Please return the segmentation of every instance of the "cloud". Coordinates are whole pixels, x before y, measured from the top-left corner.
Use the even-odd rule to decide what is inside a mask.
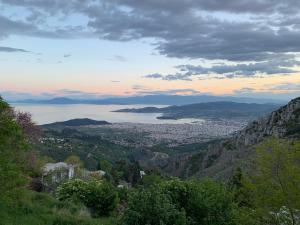
[[[30,21],[18,19],[15,19],[1,15],[0,16],[0,25],[1,29],[0,38],[5,38],[11,35],[15,35],[35,37],[45,38],[60,39],[72,39],[82,37],[89,37],[90,33],[84,27],[80,25],[66,25],[61,27],[55,26],[51,27],[50,25],[46,24],[41,24]]]
[[[285,83],[278,85],[270,88],[270,90],[279,91],[295,92],[300,92],[300,83]]]
[[[300,61],[296,60],[295,55],[282,54],[280,55],[273,56],[274,58],[262,62],[246,63],[238,63],[233,65],[223,64],[219,65],[215,65],[211,67],[206,67],[199,65],[198,66],[192,65],[180,65],[175,67],[180,71],[174,74],[164,75],[158,73],[146,75],[143,77],[148,78],[153,78],[165,80],[191,80],[193,76],[201,79],[216,78],[220,79],[224,78],[247,77],[252,77],[273,75],[280,74],[289,74],[299,72],[295,67],[300,65]]]
[[[55,90],[54,93],[56,95],[60,95],[72,97],[76,97],[77,95],[77,97],[90,96],[88,97],[94,96],[98,96],[99,94],[95,92],[86,92],[78,90],[66,89],[57,89],[59,90]]]
[[[203,92],[200,92],[200,91],[188,88],[178,89],[157,90],[155,90],[144,85],[136,84],[137,85],[133,85],[132,88],[135,92],[136,94],[143,95],[174,95],[179,94],[177,95],[184,94],[195,95],[199,94],[203,94]]]
[[[192,89],[177,89],[159,90],[153,90],[150,89],[146,90],[138,90],[136,93],[140,95],[191,95],[208,94],[203,92],[202,92]]]
[[[235,94],[245,94],[254,93],[257,91],[253,88],[247,87],[245,87],[234,91]]]
[[[66,58],[72,57],[71,56],[71,54],[64,54],[63,57]]]
[[[159,78],[163,79],[165,77],[163,75],[158,73],[153,73],[155,74],[150,74],[143,76],[146,78]]]
[[[136,84],[132,86],[132,89],[135,90],[144,90],[142,91],[146,90],[149,90],[149,88],[143,85],[137,84]]]
[[[107,59],[111,61],[125,62],[128,60],[124,57],[120,55],[115,55],[110,58]]]
[[[300,33],[299,20],[300,1],[290,0],[281,1],[267,0],[209,0],[175,0],[171,2],[166,0],[147,0],[143,1],[137,0],[105,0],[101,1],[87,0],[74,0],[70,1],[52,0],[35,1],[21,0],[0,0],[4,7],[20,7],[30,15],[25,21],[0,17],[1,36],[16,35],[25,35],[52,38],[98,37],[102,39],[120,41],[138,40],[146,38],[151,40],[161,54],[171,57],[188,58],[223,59],[233,61],[260,61],[265,60],[269,57],[269,53],[278,54],[289,52],[300,52],[299,37]],[[53,18],[63,21],[58,25],[55,23],[51,26]],[[72,20],[73,16],[81,18],[79,20]]]
[[[25,53],[29,53],[31,52],[23,49],[8,47],[6,47],[0,46],[0,52],[7,52],[11,53],[16,52]]]

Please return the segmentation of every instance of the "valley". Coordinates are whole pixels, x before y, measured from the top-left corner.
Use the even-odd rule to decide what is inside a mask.
[[[48,124],[42,126],[44,132],[38,147],[43,154],[51,157],[58,161],[64,159],[70,155],[75,154],[79,156],[85,163],[87,168],[95,169],[99,160],[104,159],[112,162],[123,159],[147,160],[152,157],[152,152],[160,152],[168,155],[176,155],[194,151],[192,146],[197,146],[216,139],[225,138],[245,126],[245,123],[238,121],[200,121],[196,123],[184,124],[153,124],[131,123],[109,123],[102,121],[102,125],[94,125],[98,121],[90,121],[90,124],[80,125],[75,125],[88,121],[85,119],[78,119],[59,123]]]

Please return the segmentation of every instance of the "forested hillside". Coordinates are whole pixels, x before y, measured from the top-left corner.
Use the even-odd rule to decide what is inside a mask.
[[[246,129],[238,133],[232,138],[216,145],[212,144],[200,162],[215,168],[224,160],[228,160],[235,168],[232,174],[227,176],[226,182],[213,181],[203,176],[219,177],[220,171],[213,175],[213,170],[200,170],[202,179],[184,180],[164,175],[155,170],[146,170],[136,162],[119,161],[111,164],[102,160],[96,171],[88,171],[78,156],[74,155],[57,164],[51,159],[42,155],[36,147],[42,136],[40,129],[32,123],[28,114],[14,112],[7,103],[0,98],[0,224],[7,225],[21,224],[26,225],[69,225],[86,224],[155,225],[159,224],[170,225],[194,225],[198,224],[211,225],[271,225],[299,224],[300,212],[300,197],[299,193],[300,185],[300,146],[298,124],[299,126],[299,99],[295,99],[288,105],[273,113],[260,122],[251,123]],[[250,158],[242,156],[243,161],[249,160],[249,168],[239,167],[236,160],[225,155],[229,152],[231,156],[241,155],[244,150],[251,151]],[[69,172],[65,179],[59,180],[55,173],[61,178],[64,166],[57,171],[48,170],[49,174],[44,168],[53,168],[57,165],[67,166],[68,171],[72,168],[72,177]],[[213,151],[220,152],[220,155],[209,157]],[[227,146],[221,151],[212,146]],[[236,148],[236,146],[251,146],[251,148]],[[221,168],[226,171],[228,164]]]

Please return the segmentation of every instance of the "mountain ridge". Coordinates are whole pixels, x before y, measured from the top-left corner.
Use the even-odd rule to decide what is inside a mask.
[[[247,171],[250,167],[250,160],[255,154],[255,146],[267,138],[274,137],[279,138],[296,139],[300,139],[300,97],[290,101],[287,105],[283,106],[276,110],[258,119],[251,122],[243,129],[237,132],[230,137],[219,141],[209,145],[206,150],[202,151],[197,154],[191,155],[185,154],[168,159],[168,165],[163,169],[175,176],[194,177],[201,178],[208,177],[219,180],[227,180],[230,178],[237,167],[241,167]],[[190,172],[192,166],[197,166],[197,171]]]
[[[120,112],[143,113],[162,113],[162,116],[156,118],[160,119],[171,119],[194,118],[208,118],[212,119],[229,118],[246,118],[251,119],[255,118],[260,115],[271,112],[280,106],[276,104],[269,104],[247,103],[239,103],[228,101],[217,101],[219,102],[214,102],[200,103],[190,104],[179,106],[170,106],[161,108],[153,107],[122,109],[113,112]]]
[[[189,104],[205,102],[222,101],[231,101],[243,103],[285,103],[285,101],[278,100],[274,99],[264,99],[243,97],[227,96],[200,95],[147,95],[143,96],[116,97],[98,99],[80,99],[65,97],[60,97],[49,99],[40,100],[42,99],[27,99],[19,101],[16,101],[16,103],[23,103],[46,104],[118,104],[122,105],[137,104],[145,104],[178,105]]]

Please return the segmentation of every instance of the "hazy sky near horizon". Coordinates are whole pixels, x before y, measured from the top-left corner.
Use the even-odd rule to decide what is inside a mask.
[[[174,94],[204,94],[244,96],[288,99],[300,95],[300,1],[296,0],[159,0],[23,0],[0,0],[0,94],[9,99],[30,98],[34,97],[47,98],[59,96],[82,98],[94,98],[119,95]]]

